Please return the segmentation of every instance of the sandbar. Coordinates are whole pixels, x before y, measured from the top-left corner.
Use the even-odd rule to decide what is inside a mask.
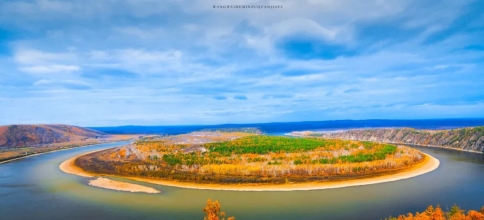
[[[396,173],[386,174],[379,176],[339,181],[325,182],[290,183],[270,185],[252,184],[235,184],[231,185],[227,184],[203,184],[154,179],[139,177],[121,176],[116,176],[118,177],[129,179],[137,181],[167,186],[191,189],[218,190],[233,191],[287,191],[310,190],[315,190],[330,189],[375,184],[396,181],[414,177],[428,173],[438,168],[440,164],[440,161],[430,155],[423,153],[425,157],[423,161],[410,168]],[[88,173],[76,166],[73,162],[82,155],[78,155],[63,162],[60,167],[64,172],[80,176],[89,177],[93,177],[95,174]],[[105,176],[115,176],[117,175],[102,175]]]
[[[161,192],[153,188],[140,185],[136,184],[134,184],[118,181],[113,180],[101,177],[96,178],[98,179],[91,180],[89,181],[89,185],[98,187],[106,189],[116,190],[119,191],[134,192],[155,193],[159,193]]]

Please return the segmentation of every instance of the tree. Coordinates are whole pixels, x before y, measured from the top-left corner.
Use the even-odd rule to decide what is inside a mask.
[[[445,220],[445,214],[439,205],[437,205],[437,206],[434,210],[432,217],[432,219],[437,220]]]
[[[386,218],[386,220],[484,220],[484,213],[482,213],[484,206],[480,211],[470,210],[466,216],[464,210],[461,210],[456,204],[447,212],[443,212],[439,205],[435,207],[437,208],[433,208],[433,206],[429,206],[423,213],[416,212],[414,216],[412,213],[408,213],[408,215],[401,215],[396,218],[392,217]]]
[[[220,204],[218,201],[218,200],[213,201],[210,199],[208,199],[205,208],[203,209],[203,213],[204,211],[206,215],[204,219],[205,220],[225,220],[226,213],[220,210]],[[228,217],[227,220],[235,220],[235,217]]]
[[[452,206],[450,212],[449,210],[449,215],[451,220],[458,220],[463,219],[463,218],[465,215],[465,213],[463,217],[464,210],[462,210],[455,204],[456,205]]]
[[[474,210],[470,210],[468,213],[467,218],[469,220],[480,220],[484,219],[484,214],[483,214],[479,212]]]

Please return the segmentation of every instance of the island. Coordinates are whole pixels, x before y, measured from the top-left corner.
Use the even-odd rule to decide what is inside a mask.
[[[438,160],[414,148],[401,145],[365,141],[330,139],[318,137],[294,137],[265,135],[260,132],[247,130],[243,132],[231,130],[212,130],[169,136],[154,136],[146,137],[126,146],[94,152],[72,158],[61,165],[61,169],[72,174],[94,177],[103,177],[116,176],[139,181],[171,186],[199,189],[257,191],[311,190],[371,184],[398,180],[417,176],[434,170],[440,165]]]

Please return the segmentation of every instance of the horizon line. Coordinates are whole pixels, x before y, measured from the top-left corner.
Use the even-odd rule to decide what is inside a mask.
[[[68,125],[86,128],[96,128],[119,127],[169,127],[192,126],[201,126],[199,127],[207,126],[221,126],[228,125],[226,126],[235,125],[256,125],[286,123],[308,123],[327,122],[350,121],[427,121],[450,120],[484,120],[484,117],[480,118],[435,118],[413,119],[383,119],[379,118],[369,119],[343,119],[325,120],[303,121],[281,121],[263,122],[241,123],[231,123],[209,124],[179,124],[173,125],[175,124],[167,125],[140,125],[128,124],[124,125],[102,126],[81,126],[73,124],[57,123],[24,123],[12,124],[0,125],[0,126],[27,125]]]

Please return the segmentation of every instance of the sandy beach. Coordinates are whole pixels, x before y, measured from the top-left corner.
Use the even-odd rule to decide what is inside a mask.
[[[77,158],[85,155],[88,154],[97,152],[102,150],[95,150],[97,151],[92,151],[82,154],[78,155],[67,160],[63,162],[59,165],[60,170],[61,170],[66,173],[84,177],[94,177],[94,175],[86,172],[82,169],[76,166],[74,163]]]
[[[96,179],[89,181],[89,185],[101,188],[119,191],[133,192],[156,193],[160,193],[160,191],[150,187],[118,181],[108,179],[103,177],[99,177]],[[87,154],[93,153],[99,151],[93,151],[79,155],[78,155],[63,162],[58,166],[63,172],[79,176],[86,177],[95,177],[98,175],[91,174],[86,172],[81,168],[76,166],[74,162],[77,158]]]
[[[218,184],[199,184],[193,183],[151,179],[147,178],[118,176],[120,177],[137,181],[161,185],[192,189],[218,190],[239,191],[285,191],[308,190],[312,190],[329,189],[373,184],[396,181],[415,177],[432,171],[438,168],[440,164],[439,160],[425,153],[425,160],[410,169],[396,173],[368,178],[356,179],[333,182],[325,182],[291,183],[279,185],[250,185],[236,184],[232,185]],[[110,176],[108,175],[94,175],[86,172],[74,164],[75,159],[83,155],[79,155],[65,161],[60,165],[60,169],[67,173],[85,177],[102,176]],[[136,190],[133,188],[129,188],[132,186],[124,186],[123,191]],[[102,184],[103,188],[107,188],[110,182],[105,182]]]

